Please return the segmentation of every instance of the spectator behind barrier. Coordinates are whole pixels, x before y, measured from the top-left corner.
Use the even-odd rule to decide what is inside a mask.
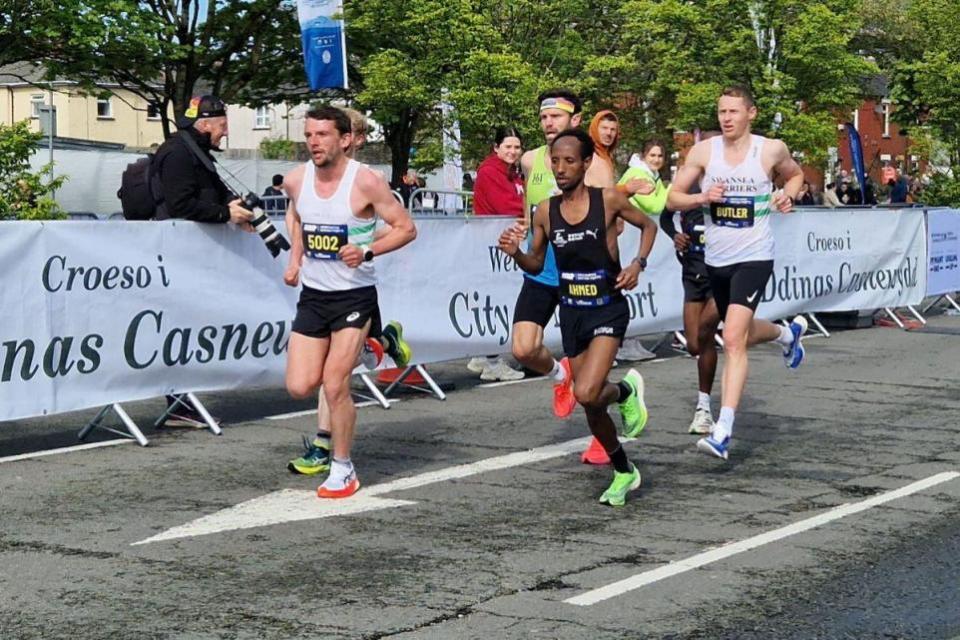
[[[811,206],[815,204],[814,198],[811,192],[809,183],[805,181],[802,186],[795,204],[803,206]]]
[[[832,182],[827,184],[824,191],[823,200],[823,205],[832,208],[842,207],[844,205],[839,198],[836,191],[836,184]]]
[[[522,136],[517,129],[511,126],[502,126],[496,130],[491,153],[482,161],[477,170],[477,177],[474,185],[474,201],[473,206],[475,215],[508,215],[518,217],[523,217],[524,180],[519,167],[519,160],[523,152]]]
[[[403,200],[404,206],[409,207],[411,195],[418,187],[418,181],[416,171],[413,169],[408,169],[402,178],[400,184],[397,188]]]
[[[282,189],[283,174],[277,174],[272,177],[272,185],[267,187],[262,194],[266,199],[264,201],[264,211],[270,214],[280,214],[286,211],[285,200],[280,199],[286,196]]]
[[[188,146],[191,140],[213,162],[211,151],[220,151],[218,144],[228,133],[228,129],[225,104],[216,96],[193,97],[185,112],[177,121],[180,130],[164,142],[158,150],[154,161],[163,200],[157,207],[157,219],[177,218],[210,223],[223,223],[232,222],[253,231],[249,224],[253,217],[252,212],[243,207],[242,201],[235,197],[215,172],[207,169]]]

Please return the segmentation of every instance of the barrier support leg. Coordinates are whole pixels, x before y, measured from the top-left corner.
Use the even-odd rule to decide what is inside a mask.
[[[359,374],[359,376],[369,392],[369,396],[362,394],[357,394],[366,399],[370,399],[375,401],[384,409],[390,409],[390,403],[373,381],[366,373]]]
[[[682,331],[675,331],[673,335],[676,340],[682,344],[685,351],[687,348],[687,341],[685,336]]]
[[[925,319],[916,309],[913,305],[907,305],[907,309],[924,325],[928,324]]]
[[[409,365],[405,369],[399,376],[384,389],[383,394],[384,397],[389,397],[390,393],[401,384],[408,387],[427,393],[434,395],[438,400],[445,400],[446,396],[440,388],[422,365]],[[405,382],[406,378],[416,370],[429,386],[429,388],[425,388],[418,385],[410,384]]]
[[[219,425],[205,407],[198,399],[192,391],[185,394],[192,405],[203,418],[209,430],[216,435],[222,435],[222,430]]]
[[[905,330],[906,328],[904,324],[892,309],[888,307],[884,307],[884,311],[895,323],[898,327]]]
[[[148,445],[148,441],[142,432],[119,403],[114,403],[104,407],[98,413],[95,418],[78,432],[78,440],[84,440],[93,430],[98,428],[123,437],[136,440],[139,445],[144,447]],[[121,431],[108,426],[103,425],[103,421],[107,414],[111,410],[113,410],[126,428],[126,431]]]
[[[921,313],[926,313],[942,299],[945,298],[949,298],[949,296],[943,295],[933,297],[933,300],[926,305],[921,309]]]
[[[957,302],[953,297],[949,295],[945,295],[946,300],[958,311],[960,311],[960,306]]]
[[[814,313],[806,314],[808,318],[816,327],[819,332],[824,336],[828,338],[831,337],[830,334],[824,326],[818,319]]]

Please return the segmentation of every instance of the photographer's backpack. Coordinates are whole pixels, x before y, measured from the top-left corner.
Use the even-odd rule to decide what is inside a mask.
[[[122,174],[121,181],[121,186],[116,195],[120,199],[124,218],[128,220],[151,220],[156,216],[157,204],[151,187],[152,169],[154,154],[150,154],[128,165]]]

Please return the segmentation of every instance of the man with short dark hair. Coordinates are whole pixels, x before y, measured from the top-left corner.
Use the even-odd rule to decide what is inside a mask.
[[[415,239],[416,229],[407,212],[393,196],[386,182],[365,166],[346,155],[353,142],[351,123],[346,113],[334,107],[322,107],[306,112],[304,134],[311,159],[285,176],[284,187],[290,198],[288,212],[292,214],[290,264],[283,278],[288,285],[303,284],[289,343],[286,381],[288,392],[295,398],[313,397],[322,382],[325,399],[330,411],[330,433],[318,434],[316,448],[327,457],[323,465],[330,468],[328,477],[317,490],[320,498],[344,498],[354,494],[360,485],[350,456],[357,414],[350,393],[350,377],[373,322],[379,321],[374,257],[400,248]],[[380,238],[374,235],[377,215],[390,227]]]
[[[610,404],[619,403],[625,437],[637,437],[646,426],[648,415],[643,400],[643,378],[632,368],[620,383],[612,384],[607,378],[629,321],[629,306],[621,291],[635,288],[653,244],[658,229],[652,220],[629,203],[625,194],[614,188],[601,189],[585,186],[584,179],[594,155],[594,143],[586,133],[578,129],[568,129],[557,133],[550,143],[551,168],[562,195],[551,196],[539,204],[531,222],[532,237],[528,253],[519,248],[528,230],[521,224],[514,224],[500,236],[498,246],[526,272],[534,276],[543,271],[548,243],[553,248],[559,280],[560,325],[564,352],[569,360],[575,398],[584,408],[590,430],[609,456],[615,471],[612,483],[600,498],[600,503],[622,507],[627,494],[641,486],[640,472],[626,457],[607,409]],[[640,255],[625,268],[620,267],[616,224],[619,217],[641,229]]]
[[[265,189],[262,195],[265,198],[263,202],[263,206],[264,211],[270,214],[280,214],[286,210],[285,195],[282,189],[283,179],[283,175],[277,174],[272,177],[272,184]]]

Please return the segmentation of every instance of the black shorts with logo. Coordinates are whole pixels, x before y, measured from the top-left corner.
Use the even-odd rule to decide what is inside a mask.
[[[533,322],[543,327],[547,325],[552,317],[559,303],[559,287],[552,287],[525,277],[514,308],[513,323],[524,322]]]
[[[323,291],[304,286],[297,305],[297,312],[292,331],[313,338],[327,338],[332,332],[347,328],[362,328],[370,321],[369,337],[378,337],[381,333],[381,322],[376,287],[372,286],[340,291]]]
[[[713,297],[710,281],[705,262],[702,254],[687,253],[680,258],[682,273],[682,282],[684,293],[684,302],[704,302]]]
[[[608,336],[622,340],[628,327],[630,316],[628,303],[622,295],[617,295],[613,301],[608,304],[596,307],[578,307],[561,305],[559,315],[563,349],[566,356],[575,357],[587,349],[590,343],[595,337]]]
[[[763,297],[765,287],[773,271],[773,260],[767,261],[752,261],[734,264],[720,267],[706,266],[713,294],[721,319],[725,318],[727,310],[730,304],[736,304],[748,307],[754,312]]]

